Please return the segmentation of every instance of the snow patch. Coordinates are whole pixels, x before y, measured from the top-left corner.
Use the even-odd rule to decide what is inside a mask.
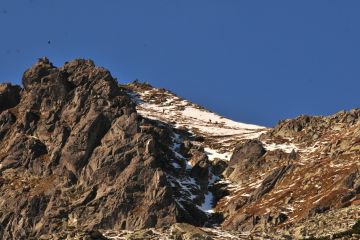
[[[172,125],[177,128],[184,128],[194,135],[206,137],[210,141],[203,144],[209,149],[209,159],[211,160],[217,157],[224,160],[228,160],[232,155],[224,152],[232,152],[234,145],[238,142],[243,140],[256,138],[269,129],[260,126],[238,122],[226,118],[205,109],[188,101],[184,100],[170,92],[161,90],[153,87],[151,90],[141,91],[138,93],[131,92],[130,95],[136,104],[137,112],[141,115],[147,118],[160,121]],[[174,153],[179,157],[178,153]]]
[[[209,148],[205,148],[204,150],[207,155],[209,160],[212,161],[218,158],[219,159],[227,161],[229,161],[231,157],[231,153],[229,152],[224,153],[220,153],[214,149]]]
[[[299,150],[298,147],[294,144],[284,144],[268,143],[264,143],[264,146],[267,151],[281,150],[287,153],[291,153],[294,149],[294,151],[298,151]]]
[[[208,191],[205,195],[205,198],[203,203],[199,208],[203,211],[207,213],[214,213],[213,204],[214,200],[214,196],[212,192]]]

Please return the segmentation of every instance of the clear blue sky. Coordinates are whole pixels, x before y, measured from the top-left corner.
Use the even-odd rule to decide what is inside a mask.
[[[188,0],[50,0],[0,0],[0,81],[20,82],[23,71],[34,63],[38,57],[47,56],[58,66],[74,58],[91,58],[99,65],[106,67],[123,83],[137,79],[148,82],[158,87],[163,87],[223,115],[239,121],[271,126],[281,119],[294,117],[300,114],[331,114],[341,110],[360,107],[360,1],[323,1],[319,0],[294,1]]]

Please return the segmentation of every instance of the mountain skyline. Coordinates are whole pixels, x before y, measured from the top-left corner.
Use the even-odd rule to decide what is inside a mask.
[[[360,108],[339,112],[329,116],[302,116],[279,122],[273,129],[234,121],[208,110],[202,106],[180,97],[171,91],[135,81],[129,84],[118,84],[108,69],[97,66],[93,60],[75,59],[57,68],[48,58],[41,58],[23,73],[22,86],[0,83],[0,239],[119,239],[212,239],[216,240],[235,239],[358,239],[360,232],[360,160]]]
[[[47,56],[58,66],[73,58],[92,58],[98,65],[111,69],[113,75],[123,84],[136,79],[169,89],[181,96],[229,118],[242,122],[272,127],[281,119],[292,118],[302,114],[317,115],[327,115],[359,107],[358,90],[360,86],[359,55],[360,30],[359,2],[349,0],[345,3],[324,1],[293,3],[286,1],[259,2],[217,1],[109,1],[102,3],[95,1],[65,1],[49,2],[41,0],[17,1],[4,0],[0,4],[0,26],[2,30],[0,58],[0,82],[9,81],[16,84],[21,83],[22,71],[38,58]]]

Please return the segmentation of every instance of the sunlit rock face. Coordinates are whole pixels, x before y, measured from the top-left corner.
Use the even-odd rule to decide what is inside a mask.
[[[360,109],[337,113],[331,116],[304,116],[279,122],[273,129],[232,121],[182,98],[167,90],[155,88],[148,84],[136,82],[119,85],[108,70],[97,66],[90,60],[76,59],[56,68],[47,58],[41,58],[23,74],[22,87],[9,84],[0,84],[0,239],[127,239],[168,239],[247,239],[251,237],[262,239],[297,239],[309,236],[325,236],[351,229],[360,216],[360,131]]]
[[[0,94],[1,101],[0,128],[1,144],[0,157],[1,176],[0,219],[1,224],[0,233],[3,239],[20,239],[30,236],[35,238],[45,234],[63,234],[70,228],[83,230],[104,229],[137,229],[151,227],[160,227],[180,221],[185,221],[199,226],[208,220],[208,215],[198,207],[204,200],[204,195],[207,191],[207,184],[201,190],[199,180],[190,176],[191,169],[187,170],[186,158],[181,154],[180,147],[185,138],[169,126],[146,119],[138,115],[133,101],[106,69],[95,66],[92,61],[78,59],[67,63],[61,67],[55,67],[47,58],[42,58],[23,74],[23,89],[9,85],[1,85]],[[182,196],[181,191],[189,181],[189,196]]]

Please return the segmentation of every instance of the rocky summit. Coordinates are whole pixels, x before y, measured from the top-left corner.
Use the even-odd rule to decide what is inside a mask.
[[[127,84],[119,84],[106,69],[97,66],[90,60],[76,59],[56,68],[47,58],[41,58],[23,74],[22,87],[8,83],[0,85],[0,239],[231,239],[360,239],[360,109],[339,112],[330,116],[303,116],[281,121],[273,128],[236,122],[209,111],[168,91],[137,81]]]

